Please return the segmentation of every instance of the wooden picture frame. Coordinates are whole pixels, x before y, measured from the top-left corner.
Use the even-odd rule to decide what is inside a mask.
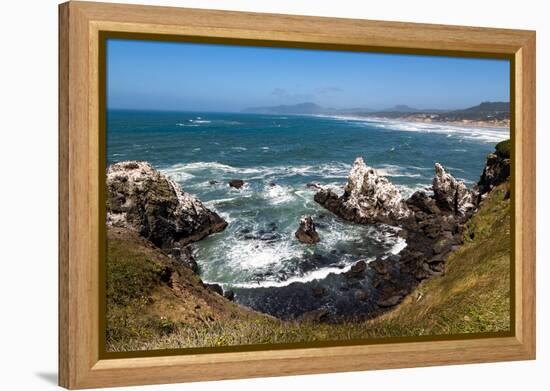
[[[69,388],[82,388],[305,374],[530,359],[535,359],[535,40],[534,31],[281,15],[70,1],[59,6],[59,385]],[[256,43],[268,46],[323,48],[346,50],[510,58],[513,86],[511,125],[514,143],[513,185],[515,194],[514,217],[514,306],[512,335],[495,338],[460,339],[405,342],[401,341],[347,346],[340,346],[124,358],[103,358],[100,351],[101,276],[98,264],[101,243],[100,216],[102,209],[99,194],[104,171],[104,149],[100,135],[102,116],[100,108],[100,37],[103,32],[140,34],[145,38],[157,35],[170,36],[175,40]]]

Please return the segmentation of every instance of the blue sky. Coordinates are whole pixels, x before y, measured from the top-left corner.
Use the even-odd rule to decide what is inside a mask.
[[[509,101],[509,62],[504,60],[474,59],[408,55],[402,55],[237,46],[126,40],[107,40],[107,108],[197,111],[239,111],[246,107],[314,102],[324,107],[384,109],[401,103],[418,108],[450,109],[470,107],[484,101]]]

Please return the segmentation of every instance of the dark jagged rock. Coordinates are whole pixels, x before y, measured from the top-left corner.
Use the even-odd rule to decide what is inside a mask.
[[[355,299],[360,301],[364,301],[368,299],[368,293],[363,290],[356,290],[354,294]]]
[[[410,209],[416,212],[423,212],[429,214],[438,214],[442,212],[437,205],[436,201],[431,197],[423,190],[418,191],[414,192],[406,202],[409,208]]]
[[[376,223],[396,224],[409,217],[410,212],[396,187],[384,177],[378,175],[375,169],[367,166],[360,156],[355,161],[350,173],[342,197],[337,195],[329,189],[322,189],[315,195],[314,200],[343,219],[363,224]]]
[[[224,295],[223,289],[219,284],[213,283],[204,283],[204,286],[213,292],[218,294],[222,296]]]
[[[318,189],[322,189],[322,186],[318,183],[307,183],[306,186],[308,188]]]
[[[389,267],[388,262],[382,259],[379,258],[369,263],[369,267],[376,271],[379,275],[380,274],[384,275],[389,273]]]
[[[320,237],[316,231],[315,225],[311,216],[303,216],[300,220],[300,225],[298,229],[295,233],[295,237],[302,243],[308,244],[312,244],[316,243],[320,241]]]
[[[197,273],[199,269],[196,261],[192,254],[192,252],[188,245],[182,249],[178,247],[175,247],[170,250],[170,256],[189,268],[194,272]]]
[[[210,234],[221,231],[228,225],[217,213],[208,209],[196,198],[185,192],[173,181],[155,169],[148,162],[127,161],[110,165],[107,171],[107,224],[114,227],[130,228],[134,230],[157,246],[169,253],[174,248],[183,248],[188,244],[199,240]]]
[[[223,292],[223,296],[227,299],[231,301],[233,301],[235,297],[235,295],[233,291],[232,290],[228,290]]]
[[[495,187],[507,181],[510,175],[510,155],[509,144],[509,140],[497,144],[495,152],[488,155],[484,169],[478,184],[478,189],[481,197]]]
[[[432,185],[434,194],[434,198],[439,208],[445,211],[449,211],[460,216],[465,216],[472,212],[475,208],[475,196],[466,186],[463,182],[455,179],[451,174],[447,173],[443,167],[438,163],[435,163],[435,169],[436,173]]]
[[[363,260],[360,260],[351,266],[350,270],[346,273],[350,276],[353,277],[357,277],[363,274],[367,267],[367,263]]]
[[[233,188],[240,189],[244,186],[244,181],[239,179],[234,179],[229,181],[229,186]]]
[[[321,297],[326,294],[326,289],[322,287],[315,287],[312,289],[312,293],[314,297]]]

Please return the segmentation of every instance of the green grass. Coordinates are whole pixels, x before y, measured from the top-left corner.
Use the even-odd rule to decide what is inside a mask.
[[[108,244],[108,259],[106,264],[107,282],[107,342],[124,340],[153,338],[165,334],[167,328],[162,325],[160,316],[148,313],[148,307],[154,302],[153,295],[162,285],[162,281],[167,272],[167,266],[152,253],[141,247],[128,245],[128,241],[110,240]]]
[[[195,347],[207,347],[325,341],[407,336],[417,336],[504,331],[510,329],[510,201],[506,198],[507,185],[501,185],[491,192],[476,215],[467,224],[464,231],[465,244],[447,258],[445,275],[424,281],[400,304],[387,313],[373,320],[338,324],[287,322],[244,309],[206,290],[195,276],[186,269],[178,270],[179,282],[170,287],[166,281],[166,269],[171,261],[160,252],[132,239],[109,239],[108,265],[108,349],[115,351]]]
[[[495,147],[498,154],[502,157],[506,158],[510,158],[510,153],[511,143],[510,139],[499,142]]]
[[[466,225],[464,233],[465,244],[446,259],[446,275],[426,280],[402,303],[394,310],[370,322],[376,333],[383,335],[426,335],[505,331],[510,329],[510,242],[510,202],[506,196],[507,184],[496,188],[484,202],[480,210]]]

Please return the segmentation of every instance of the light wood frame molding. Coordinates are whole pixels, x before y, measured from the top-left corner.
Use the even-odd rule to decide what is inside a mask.
[[[59,366],[59,384],[70,389],[83,388],[318,373],[530,359],[535,359],[535,46],[535,32],[531,31],[283,15],[70,1],[59,6]],[[99,215],[100,158],[99,131],[100,127],[98,67],[99,35],[103,31],[179,36],[272,42],[271,46],[341,47],[400,53],[435,53],[476,56],[508,56],[513,66],[514,91],[511,121],[515,143],[513,159],[515,202],[514,216],[515,296],[514,331],[510,337],[378,344],[349,346],[149,357],[101,359],[99,348],[99,282],[98,255],[100,250]]]

